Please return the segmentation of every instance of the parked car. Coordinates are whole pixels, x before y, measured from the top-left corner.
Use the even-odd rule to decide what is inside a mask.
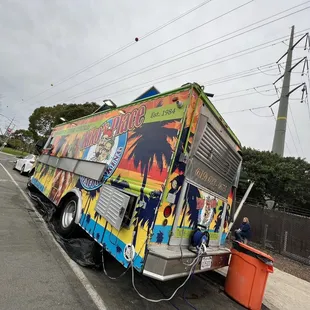
[[[20,174],[25,174],[26,172],[29,176],[30,175],[33,173],[34,165],[36,160],[36,156],[32,154],[30,154],[23,158],[17,159],[17,160],[13,169],[20,171]]]

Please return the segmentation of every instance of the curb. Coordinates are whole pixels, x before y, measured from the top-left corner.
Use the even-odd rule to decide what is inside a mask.
[[[16,155],[11,154],[4,152],[0,151],[0,154],[3,154],[9,156],[16,157]]]

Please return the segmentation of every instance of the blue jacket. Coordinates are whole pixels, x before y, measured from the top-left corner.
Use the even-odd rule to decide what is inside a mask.
[[[251,228],[249,224],[250,223],[242,223],[240,227],[242,237],[247,238],[245,239],[250,239],[251,235]]]

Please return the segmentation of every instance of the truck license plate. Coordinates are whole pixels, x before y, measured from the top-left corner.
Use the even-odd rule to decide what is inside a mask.
[[[212,257],[210,256],[206,256],[208,257],[202,257],[201,264],[201,270],[206,269],[210,269],[212,265]]]

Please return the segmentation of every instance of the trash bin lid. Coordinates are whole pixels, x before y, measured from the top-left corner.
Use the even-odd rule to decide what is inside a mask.
[[[274,259],[274,258],[267,254],[254,248],[247,245],[243,243],[237,241],[233,241],[233,248],[238,251],[253,257],[258,259],[268,265],[273,265]]]

